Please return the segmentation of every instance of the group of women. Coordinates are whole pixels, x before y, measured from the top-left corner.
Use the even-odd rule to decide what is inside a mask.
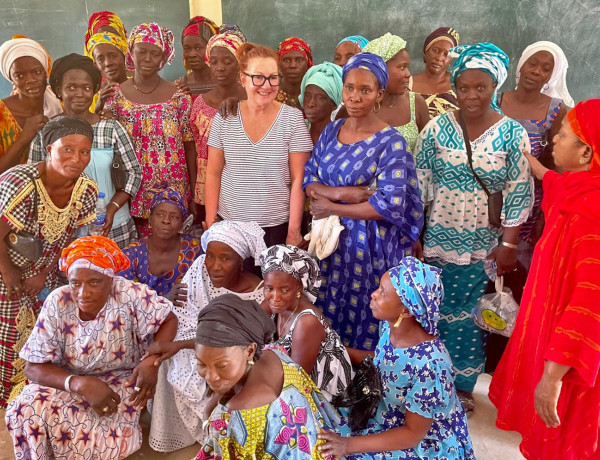
[[[593,267],[597,262],[597,212],[600,102],[596,99],[574,105],[566,86],[567,57],[554,42],[536,42],[518,60],[516,90],[499,93],[508,73],[509,56],[491,42],[460,46],[458,31],[444,26],[429,34],[423,45],[424,71],[411,77],[405,39],[389,33],[370,41],[357,35],[340,40],[331,62],[314,65],[310,44],[295,36],[282,41],[277,51],[249,41],[236,25],[218,26],[205,17],[193,17],[181,33],[187,75],[171,83],[158,72],[174,59],[174,33],[156,23],[137,24],[128,35],[119,17],[106,10],[90,16],[83,55],[71,54],[52,62],[41,44],[19,35],[0,46],[0,72],[14,84],[14,94],[0,101],[0,214],[0,398],[13,439],[17,458],[91,457],[123,458],[141,447],[139,413],[147,405],[152,414],[149,444],[163,453],[201,442],[198,458],[286,456],[313,458],[474,458],[464,413],[474,410],[472,391],[485,363],[487,334],[471,321],[471,312],[492,278],[511,274],[520,265],[530,270],[517,327],[491,384],[490,397],[499,408],[498,426],[523,434],[522,452],[529,458],[592,458],[597,454],[598,422],[582,416],[583,407],[600,407],[596,379],[600,339]],[[352,408],[336,410],[331,404],[353,384],[354,371],[367,355],[372,357],[382,390],[366,425],[357,427]],[[98,235],[87,236],[100,191],[106,198],[106,216]],[[200,239],[188,233],[193,223],[205,229]]]

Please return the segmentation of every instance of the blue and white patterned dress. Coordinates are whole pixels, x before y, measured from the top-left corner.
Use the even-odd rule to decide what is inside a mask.
[[[350,144],[342,144],[337,139],[339,131],[346,119],[340,119],[327,125],[321,135],[305,168],[304,188],[313,183],[321,183],[328,186],[368,186],[377,180],[377,192],[369,198],[369,203],[384,218],[380,220],[360,220],[341,217],[341,224],[346,228],[340,233],[338,249],[319,263],[324,281],[315,304],[321,308],[333,327],[339,334],[346,346],[371,350],[375,347],[378,337],[378,323],[372,316],[369,306],[371,293],[376,290],[383,275],[388,269],[399,264],[400,260],[411,253],[412,245],[418,238],[423,224],[423,205],[419,193],[414,161],[403,137],[391,127],[387,127],[364,140]]]
[[[348,460],[371,459],[375,460],[392,459],[427,460],[475,460],[471,441],[469,436],[466,415],[457,396],[454,384],[454,375],[450,358],[442,341],[438,338],[406,348],[394,348],[390,341],[390,329],[388,323],[382,323],[381,336],[375,352],[374,363],[379,370],[382,382],[382,397],[375,415],[370,419],[366,428],[360,432],[352,433],[344,417],[337,431],[344,436],[376,434],[404,426],[406,410],[433,420],[431,427],[421,442],[414,448],[389,452],[374,452],[362,453],[346,456]]]

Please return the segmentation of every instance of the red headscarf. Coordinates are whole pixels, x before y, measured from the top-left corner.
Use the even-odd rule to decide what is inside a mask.
[[[97,33],[100,28],[107,26],[109,26],[113,28],[123,40],[127,40],[126,34],[126,30],[122,21],[119,16],[109,11],[100,11],[94,13],[89,17],[87,30],[85,36],[85,43],[87,44],[91,36]]]
[[[600,172],[600,98],[595,99],[590,99],[580,102],[572,109],[567,114],[568,120],[573,131],[579,138],[583,142],[591,147],[593,152],[590,170]]]
[[[198,36],[205,39],[207,41],[213,36],[219,33],[219,28],[216,23],[209,19],[203,16],[196,16],[191,18],[182,33],[182,39],[186,36]]]
[[[297,51],[304,55],[307,61],[308,68],[312,67],[313,63],[312,51],[309,45],[303,40],[297,37],[290,37],[280,43],[278,50],[278,56],[280,60],[285,54],[291,51]]]
[[[67,248],[63,249],[59,265],[61,270],[68,274],[70,268],[77,262],[77,266],[92,269],[111,277],[115,274],[126,269],[130,266],[130,261],[121,250],[114,241],[103,236],[86,236],[73,241]],[[79,261],[86,263],[82,265]]]

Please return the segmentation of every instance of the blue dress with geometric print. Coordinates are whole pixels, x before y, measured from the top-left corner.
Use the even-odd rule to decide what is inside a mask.
[[[394,348],[390,341],[390,329],[388,323],[383,323],[380,340],[375,351],[374,362],[380,373],[382,384],[382,396],[376,413],[369,421],[366,429],[356,433],[352,433],[346,421],[346,413],[342,411],[343,419],[337,430],[342,436],[376,434],[403,426],[405,422],[405,412],[409,411],[434,420],[423,440],[414,448],[387,452],[370,452],[346,456],[347,460],[371,459],[376,460],[391,459],[430,460],[475,460],[471,441],[469,436],[466,415],[456,393],[454,385],[454,375],[450,358],[442,341],[438,338],[406,348]]]
[[[404,256],[410,255],[413,243],[417,240],[422,229],[424,217],[413,156],[408,152],[406,141],[395,129],[388,127],[359,142],[348,144],[341,144],[337,138],[340,128],[347,119],[339,119],[327,125],[321,135],[305,168],[304,188],[313,183],[320,183],[331,187],[350,186],[375,186],[375,192],[368,200],[372,207],[383,217],[379,220],[365,220],[339,217],[344,229],[340,234],[338,247],[331,255],[320,262],[320,268],[324,279],[315,304],[320,307],[342,339],[345,345],[373,351],[378,339],[378,321],[374,319],[369,307],[371,293],[376,290],[384,273],[389,269],[397,265]]]

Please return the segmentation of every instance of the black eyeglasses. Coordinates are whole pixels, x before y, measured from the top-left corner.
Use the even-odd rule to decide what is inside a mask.
[[[252,79],[252,84],[255,86],[260,87],[264,86],[265,82],[268,81],[271,87],[277,87],[281,84],[282,75],[278,74],[272,75],[268,77],[263,75],[257,74],[254,75],[243,72],[246,75]]]

